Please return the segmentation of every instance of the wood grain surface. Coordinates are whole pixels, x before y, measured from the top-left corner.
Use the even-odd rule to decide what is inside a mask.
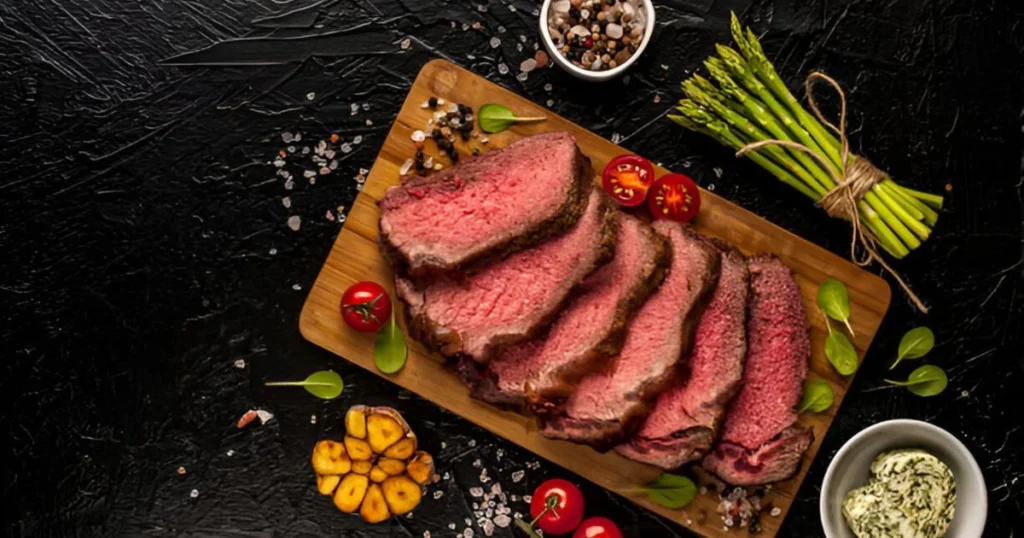
[[[671,510],[652,503],[634,489],[657,476],[660,471],[612,453],[600,454],[588,447],[546,439],[538,433],[532,419],[470,399],[468,389],[443,364],[443,360],[412,341],[407,366],[394,376],[378,373],[371,358],[374,335],[352,331],[343,324],[338,306],[342,292],[355,281],[376,280],[391,290],[393,279],[391,268],[381,256],[377,246],[379,211],[376,204],[388,187],[399,182],[399,168],[416,152],[410,134],[423,128],[433,111],[420,107],[431,95],[477,108],[488,102],[504,103],[521,116],[547,115],[548,121],[514,128],[490,137],[486,145],[475,139],[458,147],[464,154],[477,147],[484,151],[505,145],[519,138],[548,131],[568,131],[576,137],[583,152],[593,160],[594,169],[600,171],[611,158],[628,151],[477,75],[443,60],[427,62],[416,79],[378,157],[304,305],[300,319],[300,329],[304,338],[449,410],[474,423],[694,531],[708,537],[746,535],[746,529],[725,530],[717,512],[718,497],[713,492],[699,497],[684,510]],[[890,304],[891,291],[886,281],[710,192],[702,191],[702,208],[694,223],[699,232],[721,238],[747,253],[772,252],[794,271],[802,292],[811,327],[811,376],[828,380],[836,391],[836,404],[825,414],[802,414],[800,424],[814,429],[815,438],[796,477],[775,485],[765,499],[783,511],[777,518],[765,514],[762,520],[763,531],[759,536],[775,536],[853,378],[842,378],[831,368],[823,352],[828,329],[814,301],[817,286],[830,276],[847,284],[851,302],[851,322],[856,335],[852,339],[862,359]],[[429,141],[425,153],[439,155],[433,143]],[[658,176],[668,172],[658,167]]]

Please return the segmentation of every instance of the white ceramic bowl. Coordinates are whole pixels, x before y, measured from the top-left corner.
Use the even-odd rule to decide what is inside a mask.
[[[637,60],[645,50],[651,40],[655,25],[655,11],[651,0],[644,0],[643,7],[645,11],[646,23],[643,40],[635,53],[624,63],[612,69],[601,71],[595,71],[584,69],[575,65],[563,56],[560,50],[556,49],[555,43],[552,39],[548,26],[548,16],[552,0],[544,0],[540,11],[539,24],[543,43],[552,61],[577,78],[590,81],[604,81],[613,79],[625,73]]]
[[[920,448],[933,454],[949,466],[956,480],[957,497],[953,520],[944,538],[981,538],[987,515],[987,491],[982,472],[969,450],[954,436],[941,428],[921,421],[901,419],[883,422],[864,429],[849,440],[838,452],[830,464],[823,481],[820,499],[820,513],[825,535],[829,538],[856,538],[842,517],[842,501],[847,492],[866,483],[870,475],[870,464],[881,451],[899,448]]]

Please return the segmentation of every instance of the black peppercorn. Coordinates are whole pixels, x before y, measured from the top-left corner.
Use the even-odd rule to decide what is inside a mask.
[[[616,0],[606,0],[606,4],[609,6],[613,6],[616,5]]]
[[[463,104],[459,104],[458,107],[459,112],[463,114],[463,115],[472,113],[472,108],[468,106]]]
[[[428,100],[428,106],[431,108],[436,108],[438,101],[436,97],[430,97]]]

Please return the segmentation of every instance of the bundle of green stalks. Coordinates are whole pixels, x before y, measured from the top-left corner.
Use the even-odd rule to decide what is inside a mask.
[[[786,87],[765,55],[757,38],[749,28],[744,32],[734,12],[730,28],[738,49],[717,44],[718,57],[712,56],[704,63],[716,84],[696,74],[681,84],[687,98],[679,101],[678,114],[668,116],[674,121],[691,130],[703,133],[736,150],[763,140],[779,140],[795,142],[818,154],[840,171],[845,169],[840,142],[815,116],[807,111]],[[903,258],[929,237],[943,203],[942,197],[907,188],[886,177],[876,183],[857,201],[858,217],[863,227],[869,230],[885,251],[897,258]],[[744,154],[775,177],[817,202],[837,185],[834,176],[825,170],[822,163],[803,151],[780,145],[766,145]],[[860,158],[850,153],[849,159]]]

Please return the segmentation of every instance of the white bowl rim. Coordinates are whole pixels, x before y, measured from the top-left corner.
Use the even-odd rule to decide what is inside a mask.
[[[862,439],[879,430],[902,426],[919,428],[932,431],[950,443],[953,448],[966,455],[966,462],[971,472],[981,483],[981,491],[986,494],[978,499],[981,504],[982,512],[987,518],[988,508],[987,488],[982,471],[970,450],[954,435],[941,427],[923,421],[912,419],[892,419],[872,425],[860,431],[843,444],[831,461],[822,481],[821,492],[819,499],[819,510],[822,527],[826,538],[837,538],[831,531],[827,523],[829,520],[826,514],[829,512],[825,494],[825,485],[831,482],[838,466],[838,462]]]
[[[544,0],[540,10],[539,23],[541,33],[547,50],[555,63],[577,77],[593,81],[606,81],[617,77],[624,73],[640,56],[644,52],[651,40],[655,24],[655,12],[652,0],[643,0],[646,14],[646,27],[643,41],[634,54],[623,64],[612,69],[601,71],[593,71],[581,68],[574,65],[557,51],[549,31],[546,16],[553,0]]]

